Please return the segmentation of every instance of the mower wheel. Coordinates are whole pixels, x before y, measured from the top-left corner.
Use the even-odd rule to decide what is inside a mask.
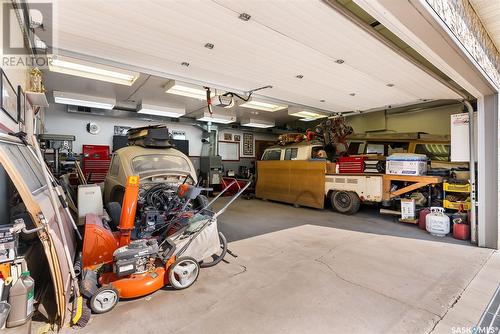
[[[187,288],[193,284],[197,280],[200,270],[200,265],[194,258],[190,257],[179,257],[170,267],[168,273],[168,277],[170,285],[175,289],[179,290]]]
[[[227,241],[225,237],[222,233],[223,232],[219,232],[219,238],[220,242],[221,252],[220,254],[214,254],[210,257],[213,261],[209,261],[209,258],[205,259],[200,262],[200,267],[202,268],[206,268],[214,266],[223,260],[227,252]]]
[[[356,193],[351,191],[338,191],[332,193],[331,198],[331,203],[333,208],[337,211],[344,214],[352,214],[356,213],[359,209],[361,203],[360,199]]]
[[[99,314],[109,312],[115,307],[119,300],[119,295],[118,291],[114,288],[109,285],[108,286],[104,286],[98,289],[95,293],[90,300],[90,307],[93,313]]]

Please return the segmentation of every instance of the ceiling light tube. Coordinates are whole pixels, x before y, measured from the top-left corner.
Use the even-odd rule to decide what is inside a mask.
[[[232,123],[236,121],[236,117],[234,113],[235,112],[230,112],[226,109],[220,108],[221,109],[225,111],[226,112],[215,112],[211,114],[210,113],[206,107],[201,109],[196,118],[199,121],[218,123],[224,124],[228,124]],[[219,109],[216,107],[211,108],[214,110]]]
[[[57,103],[71,105],[93,108],[104,109],[113,109],[117,101],[113,98],[109,98],[99,97],[81,94],[55,91],[53,92],[54,100]]]
[[[247,127],[264,128],[270,128],[275,126],[275,121],[261,120],[250,118],[244,118],[240,120],[240,124],[243,126]]]
[[[73,58],[62,56],[56,56],[49,63],[49,67],[50,71],[60,73],[77,76],[124,85],[131,86],[141,74],[139,73],[108,66],[89,62]]]
[[[300,117],[302,121],[310,121],[322,118],[327,117],[327,115],[317,112],[309,110],[307,110],[295,107],[290,107],[287,113],[291,116]]]
[[[216,115],[218,116],[213,115],[211,116],[204,116],[197,118],[198,121],[211,122],[215,123],[228,124],[232,123],[236,121],[235,117],[230,116]]]
[[[183,116],[185,113],[185,108],[171,107],[154,105],[142,103],[141,104],[138,111],[136,111],[140,114],[146,114],[158,116],[165,117],[177,118]]]
[[[242,101],[242,103],[238,105],[241,107],[255,109],[264,111],[273,112],[280,110],[285,109],[289,106],[282,104],[280,104],[251,98],[247,101]]]
[[[202,86],[181,82],[174,80],[170,80],[165,86],[165,92],[171,94],[177,95],[194,98],[202,100],[206,100],[206,89]],[[211,90],[211,97],[215,96],[215,92]]]

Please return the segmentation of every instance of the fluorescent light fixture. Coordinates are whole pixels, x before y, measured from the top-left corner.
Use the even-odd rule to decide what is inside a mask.
[[[241,107],[255,109],[264,111],[273,112],[280,110],[285,109],[288,107],[287,105],[274,103],[250,98],[249,101],[242,101],[244,102],[238,105]]]
[[[177,118],[184,115],[185,113],[185,109],[183,108],[170,107],[154,105],[142,103],[139,110],[137,112],[141,114],[146,114],[164,117],[168,117]]]
[[[202,100],[206,100],[206,90],[201,86],[188,83],[181,82],[174,80],[170,80],[165,86],[165,92],[171,94],[189,97],[198,99]],[[215,91],[211,90],[211,97],[215,96]]]
[[[322,118],[327,117],[327,115],[316,112],[295,107],[290,107],[288,111],[288,114],[292,116],[299,117],[301,121],[313,121]]]
[[[50,71],[71,75],[83,77],[91,79],[109,82],[124,85],[131,86],[140,75],[141,73],[124,70],[109,66],[98,64],[63,56],[56,56],[49,63],[49,67]]]
[[[207,108],[206,107],[201,109],[201,112],[197,115],[196,119],[199,121],[218,123],[224,124],[228,124],[232,123],[236,121],[236,117],[234,113],[230,112],[229,113],[227,109],[222,109],[227,112],[222,112],[210,114]],[[214,110],[217,108],[213,107],[211,108]]]
[[[53,93],[54,99],[56,103],[71,105],[102,109],[112,109],[117,101],[113,98],[107,98],[73,93],[54,91]]]
[[[270,128],[275,126],[275,122],[273,121],[261,120],[250,118],[244,118],[239,121],[242,126],[260,128]]]

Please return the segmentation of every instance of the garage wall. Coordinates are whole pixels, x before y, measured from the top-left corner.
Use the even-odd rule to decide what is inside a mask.
[[[123,126],[138,127],[153,124],[158,124],[158,121],[147,121],[138,119],[109,117],[105,116],[89,115],[78,113],[68,113],[66,105],[51,103],[45,115],[45,133],[56,134],[69,134],[77,136],[73,146],[74,153],[81,153],[83,144],[109,145],[111,148],[114,129],[114,125]],[[202,147],[201,137],[202,135],[202,130],[193,126],[188,124],[170,123],[165,123],[168,127],[170,131],[175,130],[185,131],[186,137],[189,141],[189,146],[190,156],[196,157],[201,155]],[[254,133],[254,140],[276,140],[278,136],[272,134]],[[89,122],[93,122],[100,126],[100,134],[94,135],[87,132],[86,126]],[[220,129],[219,136],[225,133],[239,134],[242,137],[243,132],[253,132],[233,129]],[[239,151],[242,152],[242,146]]]
[[[81,153],[83,144],[107,145],[112,146],[112,141],[115,125],[119,126],[140,127],[158,123],[157,121],[151,122],[137,119],[108,117],[104,116],[88,115],[77,113],[68,113],[66,105],[51,103],[49,110],[45,113],[45,133],[56,134],[69,134],[77,136],[73,146],[74,153]],[[189,147],[190,155],[197,156],[201,155],[201,146],[202,148],[201,137],[202,131],[190,125],[175,123],[165,123],[168,127],[170,131],[175,130],[186,131],[186,137],[189,141]],[[86,125],[90,122],[95,122],[100,128],[100,134],[94,135],[87,132]]]
[[[434,108],[418,111],[395,114],[386,113],[385,118],[385,130],[379,129],[383,132],[426,132],[430,134],[441,135],[450,135],[450,114],[461,113],[463,109],[462,105],[458,104],[457,105],[447,106]],[[372,123],[368,117],[362,115],[348,116],[347,121],[354,129],[355,133],[361,133],[373,131]]]

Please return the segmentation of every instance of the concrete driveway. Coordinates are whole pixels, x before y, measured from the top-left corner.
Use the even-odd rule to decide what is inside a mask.
[[[415,227],[393,222],[389,219],[370,215],[368,211],[349,217],[326,211],[297,208],[277,203],[240,200],[221,217],[220,227],[231,238],[230,248],[239,258],[227,257],[228,263],[222,263],[213,268],[203,269],[196,283],[189,289],[180,291],[162,290],[142,299],[120,302],[112,312],[101,315],[94,315],[89,325],[77,332],[89,333],[324,333],[430,333],[457,300],[491,255],[491,250],[473,247],[464,242],[433,237]]]

